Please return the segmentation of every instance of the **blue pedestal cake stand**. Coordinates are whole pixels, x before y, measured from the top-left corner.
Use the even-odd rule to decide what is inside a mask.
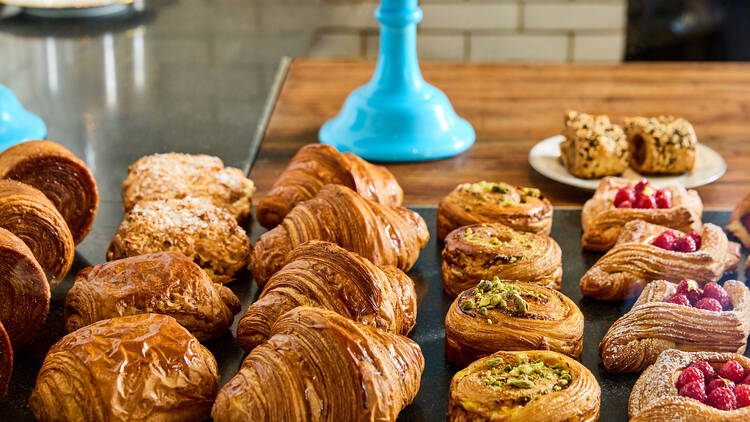
[[[0,84],[0,151],[4,150],[9,147],[28,140],[45,139],[47,130],[44,122],[37,116],[26,111],[22,106],[11,90]]]

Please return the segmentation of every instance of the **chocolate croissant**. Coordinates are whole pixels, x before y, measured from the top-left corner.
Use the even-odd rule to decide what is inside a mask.
[[[203,421],[207,419],[218,388],[219,375],[216,361],[208,349],[170,316],[155,314],[141,314],[100,321],[69,334],[56,343],[47,354],[29,400],[29,408],[40,422],[63,421]]]
[[[405,337],[360,324],[329,310],[306,307],[297,307],[277,320],[273,326],[268,341],[252,350],[243,363],[239,371],[219,392],[211,414],[215,422],[242,421],[395,421],[400,411],[412,402],[418,391],[425,360],[417,343]]]
[[[16,180],[34,187],[46,195],[59,211],[69,228],[75,244],[80,243],[91,230],[99,205],[99,196],[96,182],[93,175],[85,163],[59,144],[44,140],[25,142],[11,147],[0,153],[0,177]]]
[[[346,186],[367,199],[388,206],[400,206],[403,198],[403,191],[392,174],[384,167],[374,165],[349,152],[341,153],[331,146],[320,144],[309,144],[300,149],[274,184],[268,194],[259,201],[256,215],[260,224],[269,229],[281,223],[285,216],[299,203],[312,198],[327,184],[337,184]]]
[[[726,229],[733,234],[738,239],[739,239],[746,248],[750,248],[750,194],[747,194],[737,205],[730,216]]]
[[[343,185],[325,185],[314,198],[300,203],[285,217],[283,223],[260,236],[250,257],[250,268],[259,287],[263,288],[267,280],[286,263],[286,255],[300,244],[312,240],[329,241],[370,260],[377,265],[393,265],[404,271],[410,269],[417,259],[420,251],[430,239],[426,224],[417,213],[402,207],[390,207],[364,198]]]
[[[13,351],[10,340],[7,333],[4,328],[2,323],[0,321],[0,399],[2,399],[7,393],[13,367]]]
[[[678,174],[693,170],[695,165],[697,152],[696,148],[698,141],[693,127],[687,120],[670,116],[626,118],[624,129],[628,139],[630,155],[630,165],[638,172],[644,174]]]
[[[113,261],[85,268],[78,273],[74,285],[67,295],[65,304],[66,330],[70,332],[103,319],[146,313],[158,313],[172,316],[201,341],[212,339],[224,333],[232,323],[235,315],[240,309],[240,301],[229,288],[218,283],[214,283],[198,265],[180,252],[158,252]]]
[[[413,281],[400,270],[391,266],[378,267],[365,258],[329,242],[311,241],[298,246],[289,254],[286,265],[269,279],[259,299],[249,307],[239,322],[237,330],[237,339],[241,346],[248,351],[266,340],[273,324],[284,313],[298,306],[314,306],[332,310],[352,320],[403,335],[407,335],[416,322],[417,300]]]
[[[550,351],[531,351],[518,352],[501,351],[475,362],[455,374],[450,385],[449,407],[447,420],[451,422],[482,421],[577,421],[586,422],[599,420],[601,390],[593,374],[578,362],[564,355]]]
[[[439,202],[437,214],[437,229],[439,238],[444,239],[452,231],[459,227],[479,223],[488,223],[495,222],[503,224],[515,230],[549,235],[551,229],[553,213],[552,205],[541,193],[538,189],[526,187],[514,187],[505,183],[482,182],[461,184]]]
[[[49,199],[37,189],[22,183],[10,180],[0,180],[0,226],[11,232],[23,241],[29,248],[37,261],[44,271],[52,289],[63,279],[73,264],[75,244],[72,236],[64,219]]]
[[[465,291],[458,296],[449,308],[445,322],[445,345],[446,359],[458,365],[463,366],[480,357],[489,355],[499,350],[551,350],[576,358],[581,357],[584,322],[582,313],[571,300],[557,291],[530,283],[502,281],[496,278],[492,281],[483,280],[476,287]]]
[[[561,161],[571,174],[577,177],[591,179],[622,174],[628,167],[628,162],[630,157],[627,140],[625,134],[620,126],[611,123],[609,117],[605,115],[592,115],[575,111],[568,111],[565,115],[565,126],[563,133],[565,140],[559,144]]]
[[[558,244],[549,236],[538,234],[518,232],[499,223],[482,223],[459,228],[451,232],[445,239],[445,246],[442,252],[442,264],[443,286],[446,293],[453,297],[465,290],[474,286],[483,279],[491,279],[496,276],[502,279],[530,282],[551,288],[560,289],[562,274],[561,250]]]

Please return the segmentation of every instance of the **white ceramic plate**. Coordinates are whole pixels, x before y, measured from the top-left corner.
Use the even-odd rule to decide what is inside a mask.
[[[697,159],[695,167],[692,172],[680,175],[662,176],[644,176],[629,167],[620,177],[633,180],[647,178],[657,189],[669,185],[683,185],[686,189],[704,185],[715,181],[726,172],[726,164],[723,158],[714,150],[700,143],[697,146]],[[589,190],[595,190],[598,186],[601,179],[582,179],[574,176],[565,168],[560,159],[559,145],[565,138],[561,134],[540,141],[532,148],[529,157],[529,163],[536,171],[549,178],[561,183]]]
[[[109,15],[124,12],[134,0],[0,0],[0,4],[25,8],[26,13],[30,15],[44,18],[97,17]]]

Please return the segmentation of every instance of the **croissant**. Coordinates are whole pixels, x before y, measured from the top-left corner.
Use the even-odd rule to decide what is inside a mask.
[[[628,167],[628,162],[630,158],[626,136],[621,127],[611,123],[607,115],[591,115],[574,111],[568,111],[565,116],[565,127],[563,133],[565,140],[559,144],[561,160],[570,173],[577,177],[590,179],[622,174]]]
[[[560,289],[562,274],[561,250],[557,243],[549,236],[538,234],[518,232],[499,223],[482,223],[459,228],[451,232],[445,239],[445,246],[442,252],[442,264],[443,286],[446,293],[453,297],[465,290],[474,286],[483,279],[491,279],[496,276],[502,279],[532,282],[551,288]]]
[[[4,328],[2,323],[0,321],[0,399],[2,399],[7,393],[13,367],[13,352],[10,340],[7,333]]]
[[[634,220],[641,220],[686,232],[700,230],[703,206],[702,201],[695,190],[687,190],[681,186],[671,186],[664,188],[671,200],[671,207],[665,208],[628,208],[615,206],[615,199],[620,190],[630,188],[632,183],[627,180],[608,176],[601,181],[593,197],[585,203],[582,212],[582,224],[583,230],[582,245],[585,249],[597,251],[607,251],[615,244],[622,228],[628,222]]]
[[[66,330],[71,332],[102,319],[145,313],[158,313],[172,316],[201,341],[212,339],[224,333],[234,321],[234,315],[241,309],[239,300],[230,289],[218,283],[214,283],[198,265],[180,252],[158,252],[123,259],[88,267],[78,273],[74,285],[67,295],[65,304]]]
[[[283,223],[260,236],[250,257],[250,267],[258,286],[262,289],[269,277],[285,264],[287,254],[297,246],[310,240],[320,240],[332,242],[371,261],[377,265],[393,265],[406,272],[417,260],[419,253],[429,239],[426,223],[417,213],[402,207],[392,207],[368,200],[343,185],[325,185],[314,198],[300,203],[285,217]]]
[[[219,375],[215,359],[207,349],[172,317],[158,314],[141,314],[99,321],[65,336],[50,349],[46,356],[29,400],[30,409],[40,422],[57,421],[203,421],[207,419],[218,388]]]
[[[240,169],[225,166],[220,158],[201,154],[195,155],[176,153],[166,153],[142,157],[129,167],[128,174],[122,186],[122,198],[125,211],[130,211],[138,201],[150,200],[180,199],[186,197],[205,198],[216,206],[228,210],[241,224],[246,221],[251,211],[251,199],[255,188],[253,182],[245,177]]]
[[[319,144],[309,144],[300,149],[268,193],[259,201],[256,215],[260,224],[269,229],[281,223],[284,218],[298,203],[313,198],[326,184],[340,184],[354,190],[366,199],[388,206],[400,206],[403,198],[403,191],[392,174],[384,167],[371,164],[352,153],[341,153],[331,146]]]
[[[471,224],[497,222],[505,225],[515,230],[549,235],[551,229],[553,212],[552,206],[537,188],[516,187],[503,183],[482,182],[461,184],[439,202],[437,214],[437,229],[439,238],[444,239],[452,231],[459,227]]]
[[[213,281],[224,283],[232,281],[238,272],[246,267],[250,250],[250,242],[245,231],[237,223],[236,219],[226,210],[215,206],[206,200],[197,198],[187,198],[153,201],[140,201],[126,215],[107,249],[107,261],[149,253],[167,251],[181,252],[201,266]]]
[[[629,312],[617,320],[609,329],[599,345],[599,354],[607,371],[612,373],[633,372],[642,370],[654,363],[661,352],[668,349],[676,349],[688,351],[744,352],[750,328],[750,291],[743,283],[732,280],[725,281],[724,287],[732,304],[731,310],[717,311],[703,309],[667,302],[676,292],[678,286],[662,279],[648,284]]]
[[[93,175],[85,163],[59,144],[50,141],[40,140],[26,142],[13,146],[0,153],[0,177],[16,180],[35,187],[48,197],[61,214],[68,226],[75,244],[80,243],[91,230],[99,205],[99,197],[96,182]]]
[[[700,233],[701,245],[697,251],[690,253],[667,250],[652,244],[668,228],[638,220],[626,223],[615,246],[611,249],[590,268],[580,280],[580,287],[583,295],[602,300],[621,300],[638,295],[649,281],[662,279],[677,282],[683,279],[692,279],[701,284],[719,280],[725,272],[736,268],[739,260],[739,245],[728,241],[722,229],[710,223],[703,225]]]
[[[424,359],[418,344],[408,338],[360,324],[329,310],[306,307],[298,307],[286,313],[274,323],[268,341],[254,349],[243,362],[239,371],[219,392],[211,414],[215,422],[244,421],[394,421],[401,410],[412,402],[418,391],[424,364]]]
[[[281,315],[297,306],[314,306],[332,310],[355,321],[406,336],[415,324],[417,307],[414,282],[400,270],[391,266],[378,267],[365,258],[329,242],[311,241],[298,246],[289,254],[286,265],[269,279],[259,299],[249,307],[238,324],[237,339],[241,346],[248,351],[266,340],[273,324]]]
[[[501,351],[475,362],[455,374],[450,384],[448,422],[491,421],[570,421],[595,421],[599,420],[601,390],[593,374],[578,362],[564,355],[551,351],[532,351],[518,352]]]
[[[641,117],[625,119],[624,129],[628,139],[630,154],[630,164],[638,173],[678,174],[690,171],[694,168],[697,154],[696,148],[698,141],[693,127],[687,120],[670,116],[660,116],[651,118]]]
[[[37,189],[19,182],[8,180],[0,180],[0,226],[13,233],[27,245],[44,271],[52,289],[63,279],[73,264],[75,244],[72,236],[64,219],[51,202]]]
[[[746,248],[750,248],[750,193],[737,204],[730,217],[726,229],[739,239]]]
[[[552,350],[576,358],[581,357],[584,322],[582,314],[576,305],[560,292],[530,283],[501,281],[496,277],[493,281],[483,280],[474,288],[467,290],[459,295],[450,306],[445,321],[445,346],[446,358],[453,363],[463,366],[480,357],[489,355],[499,350]]]

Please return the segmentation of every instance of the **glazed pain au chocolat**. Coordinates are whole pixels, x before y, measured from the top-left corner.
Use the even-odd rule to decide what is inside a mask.
[[[565,139],[559,146],[563,164],[573,176],[587,179],[619,175],[628,167],[629,155],[628,145],[625,134],[620,126],[611,123],[608,117],[604,115],[591,115],[574,111],[568,111],[565,116],[565,127],[563,131]]]

